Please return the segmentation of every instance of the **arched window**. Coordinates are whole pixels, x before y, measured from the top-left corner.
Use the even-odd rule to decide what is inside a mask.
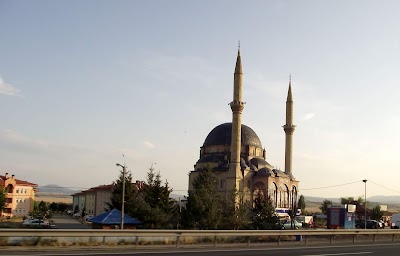
[[[258,182],[254,184],[253,196],[254,200],[259,200],[264,201],[266,198],[266,192],[267,192],[265,184],[262,182],[258,181]]]
[[[285,184],[282,188],[282,194],[283,198],[282,202],[284,204],[280,207],[289,208],[289,196],[290,192],[288,186]]]
[[[13,190],[14,188],[12,184],[9,184],[6,188],[5,192],[6,191],[8,193],[13,193]]]
[[[273,182],[273,196],[272,194],[273,198],[272,196],[273,203],[275,207],[278,207],[278,188],[275,182]]]
[[[297,209],[298,198],[297,194],[297,190],[296,186],[293,185],[292,187],[291,194],[291,208],[296,209]]]

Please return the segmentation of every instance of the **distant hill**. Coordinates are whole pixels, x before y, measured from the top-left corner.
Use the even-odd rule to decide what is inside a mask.
[[[367,201],[369,202],[373,202],[381,204],[400,204],[400,196],[388,196],[378,195],[380,196],[375,196],[367,197]],[[307,204],[307,202],[315,202],[319,203],[324,201],[325,200],[329,200],[333,202],[334,203],[340,203],[340,198],[324,198],[320,197],[304,196]]]
[[[381,203],[394,204],[400,204],[400,196],[389,196],[377,195],[379,196],[374,196],[367,198],[367,201],[377,202]]]
[[[42,186],[38,186],[38,194],[54,194],[67,195],[71,195],[80,191],[76,190],[75,190],[59,186],[60,185],[51,184],[47,184],[49,185]]]
[[[382,196],[372,196],[367,198],[370,207],[374,207],[376,205],[387,205],[387,211],[392,212],[400,212],[400,196],[384,196],[380,195]],[[303,196],[305,197],[306,205],[306,210],[312,212],[316,212],[320,211],[319,208],[321,204],[324,200],[328,200],[332,201],[334,205],[340,205],[340,201],[339,198],[325,198],[319,197]]]
[[[339,198],[328,198],[316,197],[308,196],[304,195],[304,196],[306,203],[309,202],[315,202],[319,203],[324,201],[325,200],[329,200],[333,202],[334,203],[340,203],[340,202]]]

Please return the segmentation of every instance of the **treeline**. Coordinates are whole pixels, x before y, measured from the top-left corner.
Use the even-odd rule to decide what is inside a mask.
[[[353,197],[341,197],[340,200],[340,204],[343,205],[351,204],[362,205],[365,207],[365,203],[370,206],[374,205],[374,206],[370,208],[370,213],[368,209],[368,218],[372,219],[373,220],[381,220],[384,214],[384,211],[382,211],[381,206],[377,203],[365,202],[362,197],[355,198]],[[329,207],[333,205],[333,201],[325,199],[321,204],[319,208],[323,214],[327,214],[328,210]]]
[[[186,206],[181,208],[177,202],[169,197],[172,191],[167,182],[162,182],[160,173],[156,173],[152,166],[147,174],[147,180],[143,183],[138,184],[132,183],[132,174],[128,170],[125,175],[125,204],[124,209],[125,213],[139,220],[143,223],[143,228],[158,229],[174,229],[178,228],[185,229],[277,229],[280,227],[278,218],[275,213],[275,209],[270,199],[259,195],[253,205],[244,201],[242,197],[234,191],[223,196],[218,191],[218,181],[216,176],[212,172],[210,168],[207,168],[199,174],[193,185],[194,191],[189,193],[187,198]],[[121,171],[119,177],[113,184],[113,190],[108,210],[115,208],[121,211],[122,201],[123,171]]]

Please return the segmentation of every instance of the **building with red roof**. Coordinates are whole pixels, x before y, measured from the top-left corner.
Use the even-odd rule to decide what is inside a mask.
[[[110,202],[111,195],[113,186],[111,185],[102,185],[95,187],[90,188],[90,189],[79,192],[72,195],[73,199],[73,208],[75,211],[76,207],[79,211],[85,210],[86,214],[92,215],[96,216],[107,211],[108,207],[108,203]]]
[[[36,190],[38,185],[27,181],[16,179],[14,175],[9,176],[9,173],[5,173],[5,175],[0,175],[0,186],[6,194],[6,200],[5,206],[2,212],[1,211],[1,216],[24,216],[28,215],[28,213],[33,211]]]

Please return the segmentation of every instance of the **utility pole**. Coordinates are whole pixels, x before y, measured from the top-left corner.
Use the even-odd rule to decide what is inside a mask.
[[[365,184],[365,201],[364,206],[365,210],[365,214],[364,218],[365,216],[364,225],[365,223],[364,229],[368,228],[367,227],[367,193],[366,189],[367,179],[364,179],[363,181]]]
[[[126,167],[125,163],[122,165],[118,163],[116,165],[122,168],[123,169],[123,173],[122,190],[122,197],[121,214],[121,220],[120,229],[124,229],[124,213],[125,195],[125,183]]]

